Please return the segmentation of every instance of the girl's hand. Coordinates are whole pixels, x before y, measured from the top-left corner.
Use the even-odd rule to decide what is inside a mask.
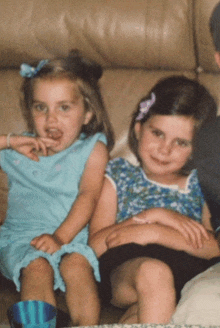
[[[134,217],[134,223],[138,218],[140,220],[139,223],[155,223],[162,224],[166,226],[170,227],[180,232],[186,240],[188,244],[191,244],[195,248],[202,248],[204,244],[204,240],[209,240],[209,236],[207,231],[205,227],[201,224],[186,216],[176,212],[175,211],[162,208],[154,208],[144,211]]]
[[[107,248],[111,248],[129,243],[133,243],[142,244],[144,245],[148,243],[153,242],[152,237],[150,230],[154,229],[154,225],[144,226],[144,230],[142,225],[138,224],[134,224],[132,225],[126,226],[119,229],[109,234],[107,238],[106,237],[106,242]]]
[[[38,158],[37,152],[42,152],[44,156],[47,156],[47,149],[52,146],[56,146],[58,145],[58,141],[56,141],[50,138],[30,137],[26,136],[22,136],[12,135],[10,138],[10,148],[11,148],[18,152],[35,161],[39,161],[39,156]]]
[[[35,247],[37,249],[47,253],[52,254],[59,250],[61,247],[62,246],[55,237],[55,236],[48,234],[44,234],[34,238],[31,242],[31,245]]]
[[[181,233],[187,242],[193,246],[195,248],[202,248],[204,245],[204,239],[209,240],[209,237],[208,232],[203,225],[183,215],[182,214],[182,218],[180,219],[173,217],[169,222],[167,225],[175,229]]]

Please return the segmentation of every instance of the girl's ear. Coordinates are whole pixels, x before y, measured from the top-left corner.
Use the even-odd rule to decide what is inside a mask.
[[[215,60],[219,68],[220,68],[220,52],[216,51],[214,57],[215,55]]]
[[[87,111],[85,115],[84,121],[84,125],[87,125],[89,123],[93,116],[93,112],[91,111]]]
[[[135,135],[137,139],[138,141],[139,139],[141,128],[141,123],[140,122],[136,122],[134,126],[134,129]]]

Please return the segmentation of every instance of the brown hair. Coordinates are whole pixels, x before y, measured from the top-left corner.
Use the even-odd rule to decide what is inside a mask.
[[[21,105],[23,113],[28,125],[29,131],[32,132],[34,128],[31,110],[33,102],[33,92],[36,79],[54,79],[65,78],[75,82],[78,86],[83,98],[85,109],[87,111],[91,111],[93,114],[92,118],[88,124],[83,126],[82,131],[88,137],[98,132],[102,132],[106,135],[108,144],[108,149],[111,150],[114,144],[114,137],[113,130],[104,105],[99,86],[98,81],[102,75],[102,69],[100,65],[92,61],[87,59],[80,54],[78,50],[72,50],[66,58],[61,58],[50,60],[31,78],[26,77],[24,80],[21,91],[22,91]]]
[[[138,153],[138,141],[135,134],[134,128],[137,121],[137,117],[140,112],[142,102],[151,99],[152,93],[154,94],[155,100],[150,107],[146,114],[138,121],[143,124],[154,115],[175,115],[191,117],[195,120],[195,128],[194,141],[200,128],[207,122],[215,118],[217,114],[217,106],[215,101],[206,88],[196,81],[187,78],[183,76],[172,76],[167,78],[160,80],[138,104],[132,116],[129,132],[129,145],[131,150],[140,162],[140,159]],[[191,163],[187,163],[187,167],[190,167]]]

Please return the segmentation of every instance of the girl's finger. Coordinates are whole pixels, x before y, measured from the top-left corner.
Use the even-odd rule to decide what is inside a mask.
[[[210,237],[207,230],[206,229],[203,225],[197,222],[194,222],[194,223],[199,229],[204,237],[208,240],[210,240]]]
[[[38,151],[42,150],[40,151],[42,151],[44,156],[47,156],[47,147],[45,143],[40,139],[42,138],[38,138],[37,142],[38,146]]]
[[[180,229],[181,232],[187,240],[189,240],[193,247],[198,248],[202,248],[204,244],[204,238],[209,240],[209,236],[208,233],[204,227],[198,222],[197,222],[190,219],[188,220],[184,220],[179,228],[176,228],[179,230]]]
[[[45,147],[57,146],[59,143],[59,141],[49,138],[38,138],[47,146]]]
[[[185,240],[186,240],[187,244],[191,245],[195,248],[197,248],[198,247],[196,241],[196,239],[193,232],[192,231],[188,226],[186,222],[178,222],[178,224],[176,224],[173,226],[172,227],[181,233]]]
[[[35,237],[35,239],[34,237],[30,243],[31,245],[35,245],[38,239],[38,237]]]
[[[202,248],[204,244],[204,238],[210,238],[206,235],[208,234],[203,232],[205,231],[199,227],[201,226],[193,224],[188,227],[191,238],[196,242],[198,248]]]
[[[192,226],[187,222],[181,222],[183,223],[179,224],[175,227],[182,235],[188,244],[194,247],[195,248],[202,247],[200,242],[202,241],[198,242],[198,237],[196,233],[195,228]]]
[[[42,245],[39,247],[38,246],[38,250],[45,252],[47,252],[48,248],[48,246],[44,244]]]
[[[32,160],[39,162],[37,161],[39,161],[39,157],[37,156],[38,155],[33,152],[31,152],[26,155],[26,156]]]
[[[181,233],[188,244],[193,244],[193,247],[195,247],[195,243],[193,239],[192,241],[190,234],[186,228],[184,227],[182,227],[177,230]]]
[[[45,247],[45,243],[44,239],[40,238],[36,241],[35,246],[36,248],[40,250],[41,249],[42,251],[43,244]]]

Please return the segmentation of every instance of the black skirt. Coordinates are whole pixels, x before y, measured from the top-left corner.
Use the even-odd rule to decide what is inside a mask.
[[[99,286],[100,296],[104,303],[108,304],[112,298],[110,278],[112,271],[125,262],[132,259],[140,257],[148,257],[160,260],[169,266],[173,273],[176,292],[176,300],[179,301],[180,297],[180,292],[185,284],[194,277],[216,263],[220,261],[220,257],[216,257],[209,260],[204,259],[193,256],[183,251],[179,251],[156,244],[150,244],[145,246],[133,243],[131,243],[112,248],[110,249],[103,254],[99,259],[101,282]]]

